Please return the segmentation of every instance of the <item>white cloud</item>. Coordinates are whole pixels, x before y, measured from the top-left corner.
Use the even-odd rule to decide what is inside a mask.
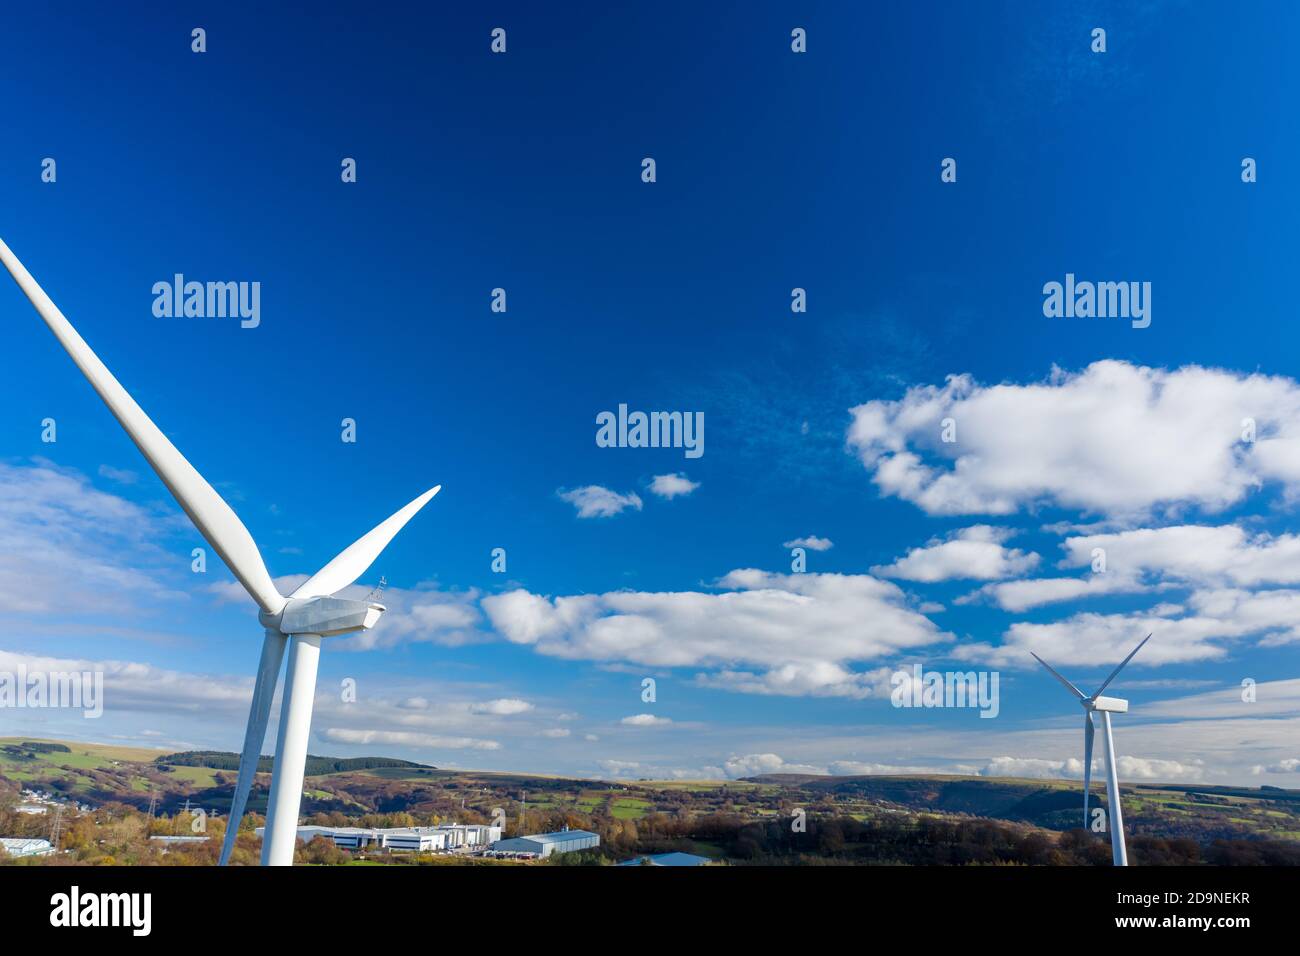
[[[138,615],[151,603],[187,601],[187,594],[164,583],[189,573],[189,557],[165,552],[160,545],[178,529],[169,517],[150,511],[120,497],[95,490],[81,473],[40,460],[30,465],[0,464],[0,607],[16,613],[75,615],[89,614]]]
[[[993,666],[1022,669],[1039,667],[1029,654],[1033,651],[1059,670],[1064,667],[1087,668],[1093,673],[1104,673],[1124,658],[1142,638],[1151,632],[1155,635],[1124,672],[1131,675],[1134,668],[1222,659],[1228,651],[1214,641],[1240,630],[1221,621],[1193,616],[1177,618],[1146,612],[1128,614],[1079,613],[1061,621],[1046,623],[1015,622],[1005,632],[999,646],[982,643],[963,644],[953,649],[953,656],[957,659],[982,662]]]
[[[484,598],[481,605],[494,627],[513,643],[532,645],[541,653],[562,658],[637,664],[654,667],[718,667],[723,673],[703,681],[744,690],[750,678],[764,682],[768,692],[868,695],[865,679],[850,670],[851,663],[880,658],[893,652],[952,640],[927,618],[908,607],[906,595],[896,585],[865,575],[779,574],[747,569],[733,571],[717,583],[724,593],[619,591],[600,594],[548,598],[520,590]],[[739,664],[759,668],[762,678],[736,670]],[[722,676],[731,670],[742,676]]]
[[[911,549],[906,556],[887,566],[872,567],[872,573],[882,576],[929,583],[954,579],[997,580],[1024,574],[1038,563],[1039,555],[1005,547],[1003,543],[1014,534],[1011,530],[983,525],[977,525],[954,532],[944,540],[934,539],[927,546]]]
[[[967,375],[951,375],[944,386],[916,386],[897,401],[871,401],[853,408],[847,443],[859,456],[882,493],[913,502],[930,514],[1010,514],[1037,503],[1113,515],[1131,515],[1195,505],[1214,512],[1237,502],[1264,482],[1277,481],[1289,495],[1300,489],[1300,387],[1291,379],[1189,366],[1171,371],[1106,359],[1073,374],[1055,369],[1048,380],[1036,384],[981,386]],[[1257,441],[1242,442],[1242,422],[1249,417],[1257,423]],[[955,421],[956,442],[941,441],[944,419]]]
[[[1179,698],[1151,702],[1143,705],[1142,712],[1143,717],[1190,720],[1229,720],[1247,718],[1266,718],[1292,716],[1300,712],[1300,679],[1255,682],[1253,700],[1243,700],[1244,690],[1239,681],[1227,687]]]
[[[988,597],[1003,609],[1017,613],[1033,608],[1066,601],[1079,600],[1109,594],[1142,592],[1152,589],[1133,578],[1115,572],[1092,574],[1082,578],[1042,578],[1000,582],[985,585],[976,591],[957,599],[955,603],[961,605],[972,603],[979,598]]]
[[[1081,778],[1083,761],[1076,758],[1057,760],[1037,758],[1013,757],[1004,755],[992,758],[980,772],[981,776],[1011,778]]]
[[[1069,538],[1062,545],[1067,554],[1062,566],[1090,565],[1094,549],[1104,549],[1108,574],[1115,572],[1132,575],[1150,573],[1195,583],[1225,583],[1249,587],[1264,584],[1300,584],[1300,535],[1286,534],[1275,536],[1263,533],[1252,536],[1236,525],[1211,526],[1181,525],[1158,528],[1143,528],[1114,533],[1088,535]]]
[[[797,538],[784,542],[781,547],[788,549],[799,547],[820,552],[829,550],[833,547],[833,543],[829,538],[819,537],[815,535],[810,535],[803,537]]]
[[[571,732],[565,728],[550,728],[542,731],[541,735],[548,738],[558,739],[570,737]]]
[[[728,778],[733,779],[776,773],[825,774],[825,769],[808,765],[787,763],[780,755],[770,753],[756,753],[739,756],[733,755],[723,762],[723,770]]]
[[[561,489],[556,492],[561,499],[575,506],[579,518],[607,517],[616,516],[629,507],[640,512],[643,505],[641,498],[634,492],[621,494],[601,486],[591,485],[571,490]]]
[[[1032,650],[1055,666],[1072,665],[1095,668],[1120,662],[1147,632],[1155,635],[1134,661],[1132,666],[1143,667],[1226,659],[1233,642],[1249,638],[1264,647],[1300,642],[1300,589],[1277,589],[1254,591],[1224,588],[1194,591],[1183,605],[1161,604],[1144,611],[1116,614],[1079,613],[1062,620],[1048,623],[1015,622],[1005,632],[999,646],[975,642],[953,648],[952,657],[1011,668],[1036,667],[1028,654]]]
[[[1084,760],[1073,757],[1061,760],[1004,756],[998,756],[989,761],[980,774],[987,777],[1052,778],[1083,779]],[[1190,762],[1119,755],[1116,760],[1119,779],[1173,782],[1202,779],[1205,769],[1202,761],[1194,760]],[[1092,770],[1093,780],[1104,779],[1104,769],[1101,758],[1094,757]]]
[[[185,673],[135,661],[58,658],[0,650],[0,672],[14,674],[24,669],[31,674],[76,673],[102,674],[103,697],[101,701],[106,715],[121,712],[142,712],[180,716],[231,717],[241,721],[246,718],[253,682],[251,678]]]
[[[524,713],[534,709],[534,705],[524,700],[515,698],[501,698],[469,705],[471,713],[480,714],[488,714],[500,716],[513,715]]]
[[[415,643],[430,643],[450,647],[462,646],[487,639],[477,628],[482,617],[476,605],[479,594],[476,590],[444,591],[431,584],[420,584],[413,588],[386,588],[381,600],[388,609],[373,628],[341,639],[330,645],[342,650],[365,650]],[[353,585],[339,593],[343,596],[362,599],[371,591],[367,585]]]
[[[957,601],[962,604],[987,596],[1005,610],[1019,612],[1048,604],[1112,594],[1149,592],[1184,585],[1233,585],[1245,587],[1300,583],[1300,535],[1249,534],[1239,526],[1178,525],[1079,535],[1067,538],[1061,545],[1065,553],[1061,567],[1091,567],[1098,549],[1105,555],[1105,570],[1074,578],[1040,578],[989,584]]]
[[[1300,772],[1300,759],[1294,758],[1288,758],[1273,764],[1265,766],[1261,765],[1255,769],[1257,773],[1280,774],[1291,774]]]
[[[620,723],[624,725],[642,727],[648,727],[667,726],[674,722],[669,718],[661,717],[646,713],[636,715],[628,716],[621,719]]]
[[[466,737],[451,737],[417,732],[340,728],[330,727],[321,731],[321,738],[334,743],[358,745],[392,745],[426,749],[453,749],[494,750],[501,749],[498,741]]]
[[[712,673],[699,673],[695,679],[698,684],[712,688],[753,694],[791,696],[839,696],[859,698],[873,697],[888,698],[891,688],[889,680],[895,669],[886,667],[864,672],[854,672],[836,663],[828,661],[815,661],[796,664],[784,664],[760,673],[725,669]]]
[[[1198,780],[1203,777],[1205,768],[1202,761],[1195,759],[1184,761],[1138,757],[1126,755],[1119,755],[1116,760],[1119,778],[1131,780],[1154,780],[1165,781]],[[1094,775],[1100,770],[1100,760],[1094,764]]]
[[[625,777],[633,775],[641,766],[640,762],[609,759],[598,760],[598,764],[607,775],[618,777]]]
[[[668,499],[688,495],[700,487],[700,483],[689,480],[684,473],[655,475],[650,485],[650,490],[653,494]]]

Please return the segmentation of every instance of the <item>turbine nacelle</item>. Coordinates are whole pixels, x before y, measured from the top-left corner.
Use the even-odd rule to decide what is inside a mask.
[[[261,612],[258,620],[267,628],[288,635],[312,634],[325,637],[361,631],[373,627],[386,609],[384,605],[369,601],[348,599],[329,596],[322,596],[306,599],[290,598],[282,611],[273,615]]]
[[[1081,703],[1090,711],[1117,713],[1127,713],[1129,705],[1127,700],[1112,697],[1096,696]]]

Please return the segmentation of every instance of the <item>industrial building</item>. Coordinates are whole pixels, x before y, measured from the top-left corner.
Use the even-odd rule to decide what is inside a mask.
[[[52,855],[55,851],[51,843],[46,839],[23,838],[0,838],[0,846],[10,858],[17,858]]]
[[[482,849],[501,837],[501,827],[481,824],[444,824],[430,827],[384,828],[302,826],[297,827],[297,840],[307,842],[318,836],[331,840],[337,847],[350,850],[377,849],[411,852],[443,852],[461,849]],[[257,828],[256,833],[261,838],[264,833],[264,828]]]
[[[599,835],[585,830],[567,830],[551,833],[530,835],[496,841],[491,844],[490,849],[493,853],[531,855],[544,858],[557,854],[598,847],[600,843]]]

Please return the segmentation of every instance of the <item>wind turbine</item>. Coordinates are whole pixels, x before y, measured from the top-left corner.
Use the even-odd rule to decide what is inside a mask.
[[[1035,653],[1030,654],[1074,695],[1085,709],[1084,740],[1084,829],[1089,828],[1088,809],[1092,758],[1095,729],[1093,714],[1100,713],[1102,717],[1104,758],[1107,776],[1107,791],[1110,810],[1108,825],[1111,837],[1113,866],[1128,866],[1123,829],[1122,814],[1110,717],[1110,713],[1127,713],[1128,700],[1101,696],[1105,689],[1150,638],[1149,633],[1111,673],[1091,697],[1086,695]]]
[[[382,604],[335,596],[364,573],[401,528],[441,489],[431,488],[360,538],[285,598],[276,588],[250,533],[230,507],[177,450],[112,375],[1,239],[0,260],[186,514],[257,604],[265,635],[220,863],[228,862],[258,763],[286,644],[289,652],[261,861],[262,865],[291,865],[296,838],[321,638],[372,628],[386,608]]]

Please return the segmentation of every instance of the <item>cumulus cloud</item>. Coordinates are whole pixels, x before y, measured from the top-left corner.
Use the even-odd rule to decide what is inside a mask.
[[[624,725],[642,727],[648,727],[667,726],[674,722],[669,718],[661,717],[646,713],[641,714],[628,716],[621,719],[620,723]]]
[[[467,737],[451,737],[417,732],[357,729],[329,727],[321,731],[321,738],[334,743],[360,745],[393,745],[419,748],[446,749],[498,750],[501,746],[497,741]]]
[[[1250,587],[1268,584],[1300,584],[1300,535],[1286,534],[1275,536],[1264,533],[1251,535],[1239,526],[1178,525],[1158,528],[1143,528],[1114,533],[1084,535],[1067,539],[1062,546],[1067,554],[1062,564],[1066,566],[1086,565],[1092,562],[1095,549],[1103,549],[1106,558],[1107,574],[1114,572],[1133,575],[1149,573],[1190,582],[1210,584],[1221,583]]]
[[[1089,668],[1093,673],[1120,662],[1147,633],[1159,632],[1160,638],[1147,644],[1125,673],[1131,673],[1133,668],[1157,665],[1223,659],[1228,651],[1213,640],[1225,636],[1222,622],[1194,618],[1178,619],[1140,611],[1133,614],[1113,614],[1079,613],[1061,621],[1047,623],[1015,622],[1005,631],[1001,645],[974,642],[954,648],[953,657],[1008,668],[1033,668],[1038,666],[1030,655],[1031,650],[1059,669],[1068,666]]]
[[[1055,603],[1085,599],[1110,594],[1143,592],[1168,585],[1146,586],[1134,578],[1117,572],[1110,572],[1103,574],[1093,574],[1080,578],[1035,578],[986,584],[976,591],[957,599],[955,603],[962,605],[973,603],[982,598],[990,599],[1005,611],[1019,612]]]
[[[1170,371],[1106,359],[1075,373],[1054,370],[1046,382],[983,386],[967,375],[951,375],[943,386],[915,386],[897,401],[873,401],[854,407],[846,444],[860,457],[882,494],[900,497],[935,515],[1008,514],[1039,503],[1110,515],[1130,515],[1195,506],[1214,512],[1238,502],[1261,483],[1277,482],[1288,495],[1300,490],[1300,386],[1292,379],[1189,366]],[[1257,440],[1243,443],[1243,420],[1254,420]],[[943,442],[944,421],[955,422],[956,441]]]
[[[569,490],[561,489],[556,492],[561,499],[575,506],[578,518],[612,517],[629,508],[640,511],[643,505],[641,498],[635,493],[620,494],[610,489],[595,485]]]
[[[431,584],[422,584],[412,588],[386,588],[381,599],[388,609],[373,628],[341,639],[330,646],[345,650],[364,650],[414,643],[430,643],[451,647],[474,643],[486,638],[478,631],[481,615],[476,605],[479,594],[474,588],[466,591],[444,591]],[[363,585],[353,585],[341,592],[342,596],[363,599],[371,590]]]
[[[703,680],[741,690],[749,679],[764,681],[770,692],[867,696],[866,681],[851,670],[851,663],[879,658],[901,649],[909,649],[952,640],[931,621],[908,606],[906,595],[896,585],[865,575],[811,574],[778,574],[748,568],[729,573],[717,583],[721,593],[623,591],[549,598],[521,589],[484,598],[481,605],[494,627],[511,642],[534,646],[538,652],[555,657],[667,667],[708,667],[724,673]],[[743,676],[722,676],[731,671]]]
[[[988,584],[957,601],[962,604],[986,597],[1005,610],[1019,612],[1044,605],[1111,594],[1150,592],[1181,586],[1231,586],[1253,588],[1272,585],[1300,583],[1300,535],[1258,533],[1252,535],[1239,526],[1176,525],[1070,536],[1061,544],[1065,554],[1060,567],[1087,567],[1093,564],[1099,551],[1105,556],[1105,570],[1076,577],[1026,579]]]
[[[630,761],[611,759],[605,759],[598,761],[597,765],[601,767],[609,776],[622,777],[630,775],[640,768],[640,763],[635,761]]]
[[[650,485],[650,491],[657,496],[669,499],[681,496],[687,496],[700,487],[700,483],[689,480],[684,473],[655,475]]]
[[[181,672],[135,661],[59,658],[0,650],[0,673],[15,674],[25,669],[28,674],[54,674],[59,673],[102,674],[103,697],[101,702],[106,712],[142,712],[180,716],[204,715],[218,717],[222,715],[239,720],[246,718],[253,685],[253,678]]]
[[[1300,772],[1300,759],[1294,758],[1288,758],[1273,764],[1267,765],[1261,765],[1254,768],[1254,773],[1283,774],[1291,774]]]
[[[906,556],[889,565],[872,567],[872,574],[928,583],[954,579],[995,580],[1022,575],[1034,567],[1040,559],[1037,554],[1004,547],[1003,543],[1015,533],[1009,529],[978,525],[952,532],[946,539],[934,539],[926,546],[911,549]]]
[[[527,701],[515,698],[501,698],[492,700],[470,704],[470,713],[481,714],[488,714],[500,716],[520,714],[533,710],[535,705]]]
[[[999,756],[991,759],[979,774],[988,777],[1051,778],[1083,779],[1084,761],[1073,757],[1061,760],[1004,756]],[[1135,780],[1171,782],[1203,779],[1205,768],[1200,760],[1181,761],[1120,755],[1116,759],[1118,777],[1122,780]],[[1102,758],[1094,758],[1092,774],[1094,781],[1105,776]]]
[[[953,657],[1011,668],[1034,667],[1030,650],[1057,666],[1074,665],[1095,668],[1119,662],[1148,632],[1156,635],[1130,666],[1143,667],[1225,659],[1233,642],[1250,637],[1260,646],[1275,646],[1300,642],[1300,589],[1276,589],[1257,591],[1226,588],[1194,591],[1183,604],[1164,604],[1142,611],[1114,614],[1078,613],[1062,620],[1047,623],[1015,622],[1005,631],[999,646],[981,642],[965,644],[953,649]]]
[[[828,538],[810,535],[804,537],[796,538],[783,543],[782,547],[788,549],[799,547],[820,552],[830,550],[833,546],[833,542]]]
[[[742,755],[733,755],[723,762],[723,770],[728,778],[733,779],[776,773],[825,774],[825,769],[808,765],[787,763],[781,756],[771,752]]]
[[[890,678],[895,669],[884,667],[858,673],[831,661],[815,661],[798,664],[784,664],[760,673],[728,669],[696,675],[695,680],[701,686],[744,693],[785,696],[866,697],[888,698],[891,689]]]

